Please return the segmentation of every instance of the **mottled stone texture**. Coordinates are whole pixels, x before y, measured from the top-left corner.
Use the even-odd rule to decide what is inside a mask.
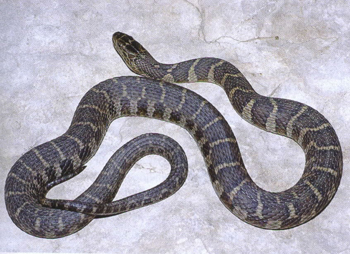
[[[60,135],[67,129],[76,106],[86,91],[98,82],[115,76],[132,75],[113,49],[111,38],[114,31],[122,31],[135,37],[160,61],[170,63],[197,57],[212,56],[230,61],[240,69],[258,92],[265,95],[292,99],[309,104],[325,115],[337,131],[344,153],[344,174],[340,188],[333,201],[320,216],[305,225],[286,231],[266,231],[249,226],[235,217],[222,205],[212,189],[202,156],[189,134],[179,127],[159,121],[139,118],[119,119],[113,123],[99,151],[82,174],[52,190],[49,197],[74,198],[90,185],[114,151],[133,137],[146,132],[158,132],[170,135],[184,147],[189,161],[189,176],[183,188],[172,197],[158,204],[114,217],[96,220],[77,234],[58,240],[38,239],[21,232],[11,221],[7,214],[3,198],[0,199],[0,252],[99,252],[132,253],[350,253],[350,178],[348,173],[350,141],[349,129],[350,117],[350,43],[350,1],[251,0],[217,1],[206,0],[112,1],[89,0],[85,1],[17,1],[3,0],[0,4],[0,70],[1,74],[0,89],[0,145],[0,196],[4,197],[3,188],[8,171],[19,156],[31,148]],[[253,179],[262,187],[272,191],[284,190],[297,182],[303,171],[304,156],[301,149],[291,140],[263,132],[240,119],[233,110],[223,91],[213,84],[184,84],[204,96],[220,110],[231,125],[238,140],[244,161]],[[165,179],[170,168],[165,160],[156,156],[150,156],[137,163],[125,181],[118,196],[122,197],[153,186]]]

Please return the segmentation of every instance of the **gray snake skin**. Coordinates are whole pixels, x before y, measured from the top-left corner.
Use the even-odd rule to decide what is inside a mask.
[[[172,139],[156,134],[146,134],[131,141],[115,153],[91,187],[75,200],[51,200],[44,197],[52,187],[73,177],[84,169],[87,162],[96,152],[111,122],[117,118],[128,116],[139,116],[159,119],[177,124],[186,129],[196,141],[204,158],[213,187],[224,206],[240,219],[254,226],[267,229],[288,229],[304,223],[315,217],[327,206],[334,196],[338,188],[342,174],[342,152],[338,138],[330,123],[316,110],[304,104],[289,100],[262,96],[256,93],[240,71],[231,64],[223,60],[214,58],[199,58],[175,64],[162,64],[156,61],[141,45],[128,35],[118,32],[113,35],[114,47],[127,65],[132,71],[146,77],[123,77],[113,78],[100,83],[89,90],[78,105],[69,129],[62,136],[34,148],[23,155],[12,167],[7,178],[5,188],[5,198],[7,210],[14,223],[21,229],[31,235],[46,238],[58,238],[77,232],[95,218],[118,214],[160,201],[176,192],[184,183],[187,173],[187,160],[181,148]],[[222,115],[206,100],[192,91],[176,85],[171,82],[198,82],[196,81],[213,82],[225,90],[232,105],[239,115],[248,122],[266,131],[286,136],[297,142],[305,152],[306,162],[302,178],[292,187],[279,193],[264,191],[253,182],[246,170],[234,135],[230,127]],[[170,163],[172,168],[168,178],[161,184],[149,190],[112,202],[127,172],[138,159],[148,154],[158,154],[164,156]]]

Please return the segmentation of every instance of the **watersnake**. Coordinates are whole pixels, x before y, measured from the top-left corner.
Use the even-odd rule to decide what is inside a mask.
[[[5,198],[7,211],[14,223],[22,230],[37,237],[56,238],[71,234],[81,229],[96,217],[110,216],[148,205],[168,197],[179,189],[185,180],[187,173],[187,162],[182,150],[175,141],[157,134],[149,134],[136,139],[119,150],[111,159],[91,187],[75,200],[50,200],[45,197],[48,191],[54,186],[75,176],[84,169],[87,162],[96,152],[111,122],[119,117],[138,116],[159,119],[177,124],[186,129],[196,141],[205,161],[214,190],[224,206],[240,219],[254,226],[267,229],[288,229],[304,223],[315,217],[327,206],[334,196],[340,183],[343,163],[341,147],[334,129],[322,114],[307,105],[295,101],[263,96],[256,93],[241,72],[229,62],[215,58],[200,58],[173,64],[165,64],[157,62],[142,45],[126,34],[116,32],[113,36],[114,47],[131,71],[144,77],[119,77],[106,80],[91,88],[84,96],[77,107],[69,129],[59,137],[32,149],[19,158],[9,172],[5,187]],[[235,136],[225,119],[213,105],[197,94],[173,83],[199,81],[215,83],[224,89],[233,107],[240,116],[250,123],[266,131],[286,136],[297,142],[304,151],[306,160],[304,171],[301,178],[293,187],[281,192],[271,192],[263,190],[252,181],[244,165]],[[125,175],[135,162],[143,156],[154,153],[161,155],[168,159],[172,167],[170,175],[162,184],[144,192],[133,195],[122,200],[112,201]]]

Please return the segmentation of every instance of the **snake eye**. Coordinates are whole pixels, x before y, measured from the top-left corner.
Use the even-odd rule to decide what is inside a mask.
[[[125,49],[128,53],[128,54],[135,55],[139,53],[139,51],[131,44],[128,45],[127,46],[126,44]]]

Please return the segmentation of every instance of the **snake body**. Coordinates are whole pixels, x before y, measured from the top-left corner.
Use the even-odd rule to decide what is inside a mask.
[[[6,207],[11,218],[17,226],[27,233],[40,237],[53,238],[69,235],[81,229],[97,216],[105,216],[117,214],[156,202],[169,196],[181,187],[186,177],[186,160],[179,147],[169,149],[179,151],[174,160],[171,156],[173,153],[164,148],[151,148],[152,152],[166,156],[174,169],[164,183],[142,194],[136,194],[123,200],[112,202],[127,169],[120,173],[122,178],[102,176],[117,174],[115,168],[115,158],[108,164],[94,184],[76,200],[50,200],[45,198],[46,193],[54,186],[76,175],[84,168],[84,164],[95,154],[111,122],[117,118],[127,116],[139,116],[165,120],[179,125],[186,129],[196,141],[203,155],[214,190],[224,205],[235,215],[242,220],[257,227],[268,229],[288,229],[304,223],[315,217],[327,206],[334,196],[339,186],[342,173],[342,154],[340,144],[336,134],[330,123],[316,110],[304,104],[289,100],[262,96],[256,93],[238,69],[228,62],[217,58],[199,58],[175,64],[163,64],[156,61],[141,45],[128,35],[118,32],[113,35],[114,47],[127,65],[132,71],[146,77],[120,77],[107,80],[90,89],[80,102],[67,132],[58,138],[34,148],[22,156],[11,169],[6,180],[5,193]],[[212,82],[223,88],[235,110],[243,119],[264,130],[289,137],[298,143],[305,153],[306,161],[302,177],[293,187],[281,192],[269,192],[262,189],[253,182],[246,170],[234,135],[230,127],[220,112],[206,100],[192,91],[176,85],[171,82],[196,82],[199,81]],[[144,141],[136,139],[131,149],[127,149],[123,157],[130,168],[139,157],[150,153],[144,152],[140,142],[152,144],[153,136],[149,135]],[[182,172],[175,170],[175,161],[181,164]],[[160,136],[161,143],[168,143],[172,141]],[[133,160],[125,156],[137,152]]]

